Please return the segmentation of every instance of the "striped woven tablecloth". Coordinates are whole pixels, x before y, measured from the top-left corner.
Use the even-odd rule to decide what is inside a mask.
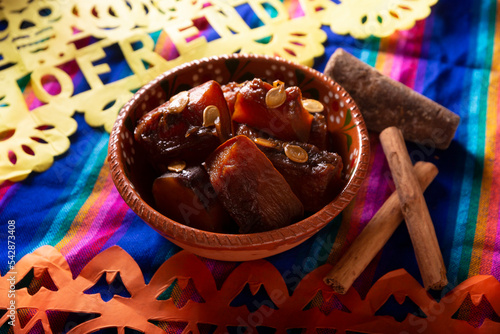
[[[499,86],[500,82],[500,4],[496,1],[440,0],[426,19],[418,21],[412,29],[395,33],[385,38],[371,37],[361,40],[335,34],[328,28],[322,28],[327,37],[324,55],[315,59],[314,68],[322,71],[330,55],[340,46],[388,76],[403,83],[460,115],[461,122],[451,146],[445,152],[407,142],[411,158],[433,162],[439,169],[439,175],[424,194],[432,217],[448,273],[448,291],[475,275],[491,275],[500,281],[500,120]],[[78,130],[69,137],[71,144],[67,152],[56,158],[52,167],[42,173],[33,173],[21,182],[4,182],[0,187],[0,269],[3,276],[7,271],[7,222],[15,219],[16,229],[16,259],[20,258],[45,245],[51,245],[67,259],[74,278],[90,260],[105,249],[118,244],[139,264],[147,283],[163,262],[181,250],[146,225],[125,203],[113,185],[106,157],[109,134],[101,128],[89,127],[82,114],[75,113]],[[371,169],[353,204],[318,234],[298,247],[267,260],[282,273],[297,278],[294,284],[307,273],[325,263],[332,248],[334,257],[344,252],[393,190],[393,185],[384,175],[389,169],[376,133],[370,133],[371,149]],[[403,223],[385,247],[354,284],[356,290],[363,298],[377,280],[391,271],[402,268],[421,283],[420,275],[407,230]],[[471,306],[455,315],[457,319],[473,320],[477,329],[485,318],[499,323],[500,297],[495,301],[491,300],[479,310]],[[238,264],[203,260],[215,276],[224,279]],[[169,54],[169,44],[157,34],[152,34],[159,54]],[[110,73],[119,77],[123,60],[107,62],[115,70]],[[84,84],[78,82],[78,72],[73,80],[76,90],[85,90]],[[398,311],[389,307],[384,314],[398,316]],[[24,91],[28,102],[31,92]],[[285,1],[291,11],[295,8]]]

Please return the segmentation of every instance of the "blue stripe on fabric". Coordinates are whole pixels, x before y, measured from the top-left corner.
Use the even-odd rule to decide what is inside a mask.
[[[45,236],[55,218],[68,198],[78,196],[84,189],[73,190],[79,178],[88,178],[80,171],[87,164],[98,164],[93,151],[98,143],[105,147],[108,141],[108,134],[91,129],[85,122],[82,114],[75,114],[78,125],[78,131],[70,137],[71,143],[70,149],[60,157],[56,157],[53,165],[46,171],[42,173],[33,173],[25,180],[13,186],[17,188],[8,204],[2,209],[0,216],[16,220],[16,254],[18,260],[44,243],[40,241]],[[6,253],[4,248],[0,248],[0,256]],[[0,263],[0,270],[6,268],[5,263]],[[87,181],[93,185],[96,178],[92,178]],[[105,155],[100,160],[101,166]]]
[[[2,219],[9,219],[9,217],[8,216],[4,216],[3,213],[8,206],[10,202],[15,195],[17,191],[20,187],[20,183],[16,183],[16,184],[11,185],[0,202],[0,217],[2,217]]]
[[[154,273],[164,261],[181,249],[162,236],[147,224],[133,212],[130,212],[130,216],[128,212],[126,219],[132,219],[127,230],[116,244],[121,247],[131,255],[140,266],[144,274],[145,281],[148,283]]]
[[[462,121],[460,135],[457,139],[465,149],[464,164],[460,186],[454,187],[454,192],[458,190],[458,194],[456,212],[456,223],[453,236],[452,251],[450,255],[448,270],[448,277],[450,282],[459,283],[459,274],[461,270],[460,264],[464,246],[464,241],[466,237],[468,224],[469,207],[471,200],[471,195],[475,165],[475,155],[477,148],[477,138],[478,126],[477,119],[479,112],[479,97],[475,94],[481,91],[481,70],[473,69],[482,63],[482,56],[476,52],[476,54],[470,52],[467,62],[472,68],[467,70],[463,83],[462,91],[469,93],[463,95],[461,115],[468,115],[462,119]],[[473,8],[471,20],[469,50],[478,50],[478,44],[484,36],[484,32],[479,29],[478,25],[481,14],[477,8]]]

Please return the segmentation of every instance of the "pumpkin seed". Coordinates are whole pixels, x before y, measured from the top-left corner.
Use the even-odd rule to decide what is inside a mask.
[[[186,165],[186,164],[184,161],[180,160],[176,160],[172,162],[167,167],[169,171],[178,172],[180,172],[185,169]]]
[[[302,148],[301,147],[296,145],[289,144],[285,146],[284,151],[286,156],[291,160],[298,163],[304,163],[308,161],[308,155],[306,151]]]
[[[186,90],[177,94],[170,99],[170,103],[167,108],[167,112],[169,113],[176,114],[181,113],[186,107],[189,101],[189,94]]]
[[[305,99],[301,101],[303,106],[308,112],[313,113],[318,113],[323,111],[324,109],[324,107],[322,103],[316,100],[312,99]]]
[[[286,93],[284,85],[284,83],[278,80],[273,83],[274,88],[270,89],[267,93],[265,98],[266,104],[269,108],[276,108],[280,106],[285,102],[286,98]]]
[[[219,118],[220,114],[219,109],[214,105],[209,105],[204,109],[203,114],[203,127],[207,127],[215,125],[215,121]]]
[[[271,141],[264,138],[255,138],[254,141],[257,145],[270,148],[276,147],[276,145],[272,142]]]

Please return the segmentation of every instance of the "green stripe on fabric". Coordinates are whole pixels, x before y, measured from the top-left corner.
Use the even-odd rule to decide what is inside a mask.
[[[108,137],[106,134],[103,139],[102,137],[99,142],[96,146],[96,151],[98,151],[97,158],[94,163],[92,167],[92,177],[88,178],[83,189],[86,190],[81,193],[75,201],[66,215],[64,223],[54,236],[51,241],[51,245],[56,245],[66,234],[78,213],[92,191],[107,155],[108,141]]]
[[[474,169],[472,177],[472,187],[469,195],[471,199],[467,215],[466,230],[457,279],[460,282],[468,278],[471,265],[474,265],[474,259],[471,259],[474,242],[481,189],[484,164],[487,104],[489,79],[492,60],[496,17],[491,13],[496,14],[496,1],[490,0],[481,3],[476,52],[476,64],[480,69],[474,70],[472,83],[471,95],[473,96],[472,101],[477,97],[477,120],[475,132],[470,134],[476,137],[476,143],[474,161]],[[487,16],[487,20],[483,19]]]
[[[375,67],[380,46],[380,44],[381,38],[371,37],[365,41],[365,44],[362,51],[361,52],[360,56],[360,60],[364,61],[364,62],[373,67]]]
[[[107,146],[109,135],[104,132],[99,139],[92,152],[89,157],[97,157],[94,159],[90,159],[81,172],[80,176],[76,182],[69,195],[70,199],[60,210],[52,222],[49,222],[51,226],[44,236],[34,248],[37,248],[43,245],[50,245],[55,246],[64,236],[69,228],[80,208],[91,192],[107,154]]]

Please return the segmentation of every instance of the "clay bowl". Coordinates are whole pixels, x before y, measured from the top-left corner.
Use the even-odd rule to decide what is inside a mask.
[[[324,75],[310,68],[277,58],[265,56],[237,54],[201,59],[179,66],[161,75],[139,90],[120,112],[112,131],[109,144],[109,157],[113,180],[119,192],[128,205],[147,223],[162,235],[175,244],[195,254],[212,259],[231,261],[242,261],[258,259],[278,254],[298,245],[312,236],[339,214],[353,199],[366,175],[369,159],[369,142],[366,126],[354,101],[342,87]],[[251,234],[218,234],[192,228],[172,220],[155,211],[151,191],[154,174],[143,153],[134,140],[133,132],[136,122],[142,115],[158,106],[180,91],[186,90],[212,79],[222,84],[232,81],[241,82],[255,77],[260,78],[269,82],[279,79],[288,86],[295,85],[300,87],[304,96],[322,101],[326,108],[329,130],[338,145],[336,151],[343,157],[346,185],[337,197],[321,210],[303,220],[286,227],[268,232]]]

